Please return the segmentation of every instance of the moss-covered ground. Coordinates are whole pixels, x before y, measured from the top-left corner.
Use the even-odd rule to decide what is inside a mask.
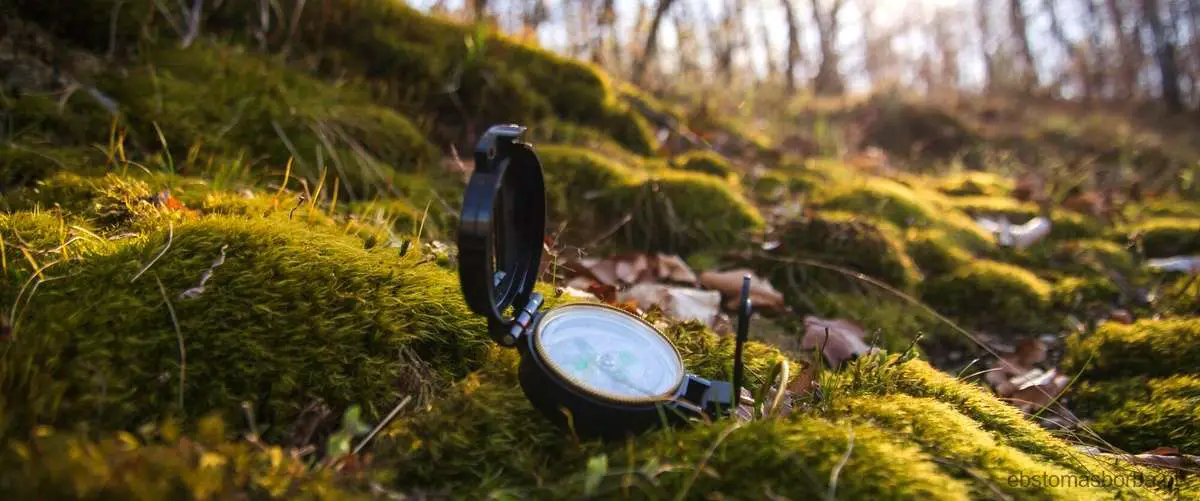
[[[0,91],[0,499],[808,499],[1078,499],[1200,496],[1196,478],[1140,466],[1080,446],[1137,453],[1163,446],[1200,454],[1200,281],[1184,274],[1146,271],[1143,259],[1200,252],[1200,213],[1187,190],[1127,206],[1118,219],[1055,207],[1051,234],[1026,250],[1004,248],[972,221],[978,215],[1033,218],[1040,208],[1014,197],[1020,186],[989,148],[1007,142],[960,112],[881,95],[838,109],[852,115],[869,106],[883,115],[864,131],[871,143],[916,166],[980,159],[989,169],[898,173],[836,158],[798,158],[778,149],[768,135],[706,108],[669,105],[586,64],[478,26],[465,25],[386,0],[280,2],[267,11],[266,31],[256,2],[218,2],[202,14],[203,33],[186,48],[179,43],[179,9],[170,2],[19,0],[1,12],[0,61],[25,71]],[[701,269],[748,265],[783,292],[788,312],[769,315],[746,349],[748,389],[786,383],[786,412],[658,430],[615,442],[584,441],[551,426],[526,400],[516,380],[517,353],[497,347],[461,298],[453,244],[471,143],[487,125],[513,121],[526,124],[545,171],[551,245],[592,253],[675,252]],[[1039,334],[1066,338],[1050,361],[1075,380],[1061,400],[1085,421],[1067,430],[1051,429],[991,393],[973,360]],[[805,314],[854,320],[881,349],[833,370],[799,347]],[[696,322],[677,322],[647,313],[680,351],[689,371],[706,378],[730,379],[734,340]],[[668,151],[649,125],[663,121],[723,132],[720,148]],[[1060,151],[1110,152],[1049,124],[1036,136]],[[1164,146],[1129,159],[1136,166],[1174,165],[1185,151]],[[402,412],[359,454],[347,449],[400,404]],[[1100,480],[1139,475],[1156,482],[1118,486]],[[541,286],[552,304],[573,300],[548,283]],[[786,362],[791,380],[772,380]]]

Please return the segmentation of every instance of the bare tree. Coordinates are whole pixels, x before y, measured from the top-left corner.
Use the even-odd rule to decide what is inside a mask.
[[[1120,56],[1120,75],[1118,80],[1120,87],[1120,97],[1126,99],[1131,98],[1137,93],[1138,81],[1138,75],[1141,65],[1142,50],[1140,40],[1135,29],[1132,35],[1127,33],[1125,27],[1125,12],[1118,0],[1105,0],[1112,25],[1114,38],[1118,41]]]
[[[801,35],[799,23],[797,18],[792,0],[781,0],[785,13],[785,19],[788,31],[788,40],[785,76],[786,87],[789,94],[794,93],[796,88],[796,77],[795,73],[801,57],[800,46],[800,41]]]
[[[1168,109],[1178,112],[1183,110],[1183,105],[1181,91],[1179,84],[1179,75],[1176,58],[1176,49],[1172,34],[1168,33],[1162,21],[1158,0],[1142,0],[1143,12],[1143,19],[1149,27],[1155,47],[1154,53],[1159,67],[1162,98]]]
[[[769,35],[766,5],[760,3],[758,7],[759,21],[758,29],[761,35],[761,40],[768,79],[772,79],[777,75],[778,71],[775,61],[774,52]]]
[[[1067,37],[1058,13],[1055,0],[1043,0],[1043,7],[1049,18],[1051,34],[1067,54],[1069,66],[1074,72],[1078,78],[1085,98],[1090,98],[1094,93],[1094,83],[1090,76],[1091,72],[1086,59],[1079,48],[1078,44]],[[1065,71],[1064,77],[1069,76],[1072,71]],[[1085,0],[1089,5],[1091,0]],[[1059,78],[1060,83],[1063,78]]]
[[[642,80],[647,65],[654,57],[657,50],[659,29],[663,19],[671,7],[675,0],[658,0],[649,28],[649,31],[640,57],[635,61],[633,69],[632,79],[634,83],[640,84]]]
[[[1021,76],[1022,84],[1026,90],[1038,87],[1038,73],[1028,32],[1027,20],[1024,10],[1022,0],[1009,0],[1009,21],[1013,36],[1016,40],[1019,56],[1024,66],[1023,72]]]
[[[835,95],[843,93],[845,89],[845,84],[840,73],[838,53],[836,46],[839,32],[839,15],[845,0],[831,0],[829,9],[823,9],[820,0],[811,0],[813,17],[819,33],[819,43],[821,58],[816,75],[813,82],[814,92],[823,95]]]
[[[996,66],[993,51],[990,46],[992,41],[991,37],[992,35],[989,12],[990,4],[990,0],[977,0],[976,7],[977,28],[979,32],[981,56],[983,60],[985,69],[985,88],[992,89],[996,81]]]

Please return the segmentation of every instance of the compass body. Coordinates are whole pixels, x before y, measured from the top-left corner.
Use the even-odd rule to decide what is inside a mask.
[[[685,422],[694,417],[715,417],[731,407],[734,384],[712,381],[687,373],[678,351],[660,331],[637,315],[602,304],[578,303],[542,310],[542,298],[534,290],[540,262],[545,224],[545,194],[541,166],[532,146],[518,141],[525,128],[508,125],[491,127],[480,140],[475,151],[475,168],[465,192],[458,238],[461,287],[469,308],[488,319],[489,333],[495,342],[520,351],[519,381],[528,400],[550,420],[582,437],[618,438],[664,424]],[[748,315],[748,298],[743,300]]]

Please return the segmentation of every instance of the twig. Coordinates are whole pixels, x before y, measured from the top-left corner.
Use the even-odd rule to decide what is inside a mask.
[[[825,499],[832,500],[836,499],[836,489],[840,473],[848,461],[854,448],[854,435],[852,427],[847,429],[849,436],[847,449],[830,473],[830,482],[829,489]]]
[[[192,8],[186,14],[188,15],[187,26],[187,31],[181,39],[180,48],[185,49],[191,45],[199,35],[200,29],[201,13],[203,9],[203,0],[194,0]]]
[[[204,293],[206,283],[211,277],[215,269],[224,264],[226,256],[225,251],[229,245],[222,245],[219,256],[214,260],[209,268],[202,273],[199,283],[195,286],[180,293],[180,299],[191,299],[199,296]]]
[[[380,431],[392,422],[399,413],[412,399],[411,394],[404,397],[382,421],[353,449],[352,454],[358,454],[364,447],[370,443],[377,434]]]
[[[170,247],[173,241],[173,223],[169,223],[168,230],[168,239],[163,249],[148,263],[140,269],[130,281],[131,285],[135,281],[160,259],[167,251]]]
[[[680,490],[675,497],[675,501],[681,501],[687,498],[687,494],[708,462],[715,453],[716,450],[727,438],[734,431],[741,426],[741,421],[734,421],[731,425],[723,429],[717,438],[704,454],[700,461],[694,469],[691,476]]]
[[[186,378],[186,351],[183,337],[174,308],[167,295],[161,280],[154,274],[155,280],[168,309],[177,338],[180,360],[180,373],[178,389],[179,409],[182,414],[184,411],[184,390]]]

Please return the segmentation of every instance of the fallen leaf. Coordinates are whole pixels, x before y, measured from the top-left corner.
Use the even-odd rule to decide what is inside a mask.
[[[1045,199],[1045,181],[1041,176],[1031,173],[1025,173],[1017,178],[1016,185],[1011,194],[1012,197],[1021,201],[1035,201]]]
[[[1045,372],[1036,369],[1012,382],[1016,388],[1008,397],[1009,401],[1024,411],[1030,413],[1035,412],[1049,405],[1066,387],[1070,380],[1067,376],[1058,374],[1055,368]]]
[[[1195,256],[1175,256],[1167,258],[1162,258],[1148,259],[1145,264],[1149,268],[1159,271],[1174,272],[1178,272],[1190,274],[1200,274],[1200,255]]]
[[[618,293],[618,301],[633,301],[640,309],[647,310],[657,307],[670,317],[677,320],[698,320],[710,326],[714,325],[720,306],[720,292],[650,283],[641,283]]]
[[[740,299],[744,276],[751,275],[750,298],[754,309],[760,311],[780,311],[784,309],[784,299],[782,294],[778,291],[767,281],[755,275],[748,269],[741,268],[720,272],[709,271],[700,274],[700,282],[704,287],[718,291],[726,298],[726,306],[735,309]]]
[[[655,259],[656,263],[656,276],[660,279],[671,281],[691,284],[695,284],[699,279],[687,264],[678,255],[672,255],[658,254]]]
[[[803,319],[806,330],[801,345],[801,349],[820,349],[824,357],[830,366],[835,367],[840,366],[843,362],[855,359],[861,356],[879,350],[866,344],[863,340],[865,333],[862,327],[850,321],[842,319],[828,319],[812,316],[808,316]]]
[[[1110,320],[1120,323],[1125,324],[1132,324],[1134,320],[1132,314],[1128,310],[1122,309],[1114,309],[1110,314]]]
[[[1181,456],[1180,450],[1174,447],[1160,446],[1152,450],[1141,453],[1140,455],[1149,455],[1172,456]]]
[[[587,290],[574,287],[568,285],[557,290],[559,296],[565,296],[571,298],[590,300],[599,300],[598,296]]]
[[[642,253],[615,260],[615,270],[618,280],[626,284],[635,284],[640,283],[651,274],[650,258],[646,255]]]

